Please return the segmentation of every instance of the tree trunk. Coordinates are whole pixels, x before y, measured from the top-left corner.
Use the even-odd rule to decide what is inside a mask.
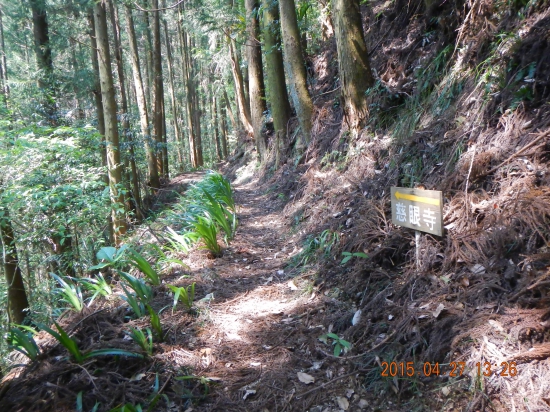
[[[167,179],[169,179],[169,166],[168,147],[167,138],[166,115],[166,107],[164,93],[164,85],[163,87],[161,104],[162,106],[162,145],[163,167],[163,176]]]
[[[308,144],[311,139],[313,104],[307,86],[307,77],[300,38],[295,5],[295,0],[279,0],[280,17],[284,51],[286,72],[290,82],[291,96],[295,107],[302,132],[303,140],[298,145],[298,150],[302,149]]]
[[[173,58],[172,54],[167,21],[163,18],[166,50],[168,62],[167,60],[171,102],[173,115],[174,134],[177,145],[177,152],[179,164],[179,170],[183,172],[183,140],[180,132],[178,118],[178,107],[175,92],[173,65]],[[164,3],[162,7],[165,7]]]
[[[150,102],[151,106],[154,99],[152,83],[153,83],[154,72],[153,65],[153,45],[148,12],[142,12],[142,19],[144,30],[144,34],[145,66],[146,72],[145,85],[145,89],[147,100]],[[143,0],[141,1],[143,8],[148,9],[149,8],[148,4],[148,0]],[[152,112],[149,112],[149,118],[152,119]]]
[[[228,157],[227,136],[228,135],[227,131],[226,114],[226,109],[224,105],[222,103],[221,114],[221,139],[222,151],[223,157],[224,159]]]
[[[125,5],[127,29],[130,46],[131,63],[133,74],[136,97],[140,119],[141,130],[145,141],[149,177],[148,186],[155,190],[159,189],[160,185],[158,173],[156,165],[156,157],[154,147],[154,143],[151,137],[149,127],[149,119],[144,88],[141,73],[139,56],[133,18],[131,8],[127,5]]]
[[[153,98],[154,102],[153,107],[153,134],[157,147],[157,170],[159,174],[164,177],[164,171],[163,140],[163,81],[162,72],[161,49],[160,24],[159,12],[154,10],[152,27],[153,35]],[[152,0],[152,9],[158,9],[158,0]]]
[[[268,87],[269,92],[268,99],[273,120],[275,135],[276,167],[278,168],[281,163],[281,155],[284,150],[284,144],[287,127],[291,114],[291,109],[285,81],[283,57],[280,45],[281,41],[280,37],[279,10],[277,1],[267,0],[263,0],[264,11],[263,20],[263,29],[265,49]]]
[[[71,53],[71,62],[73,73],[73,91],[76,104],[75,111],[76,112],[75,117],[77,119],[84,119],[85,117],[84,111],[83,111],[79,96],[79,89],[78,80],[76,76],[78,69],[78,64],[75,50],[77,46],[77,44],[74,38],[70,36],[69,42]]]
[[[117,112],[111,67],[111,61],[109,47],[109,41],[107,27],[105,3],[97,2],[94,6],[95,27],[97,38],[99,61],[99,69],[103,104],[105,121],[105,135],[107,146],[107,161],[112,209],[112,217],[114,232],[115,244],[118,245],[121,241],[121,236],[125,234],[127,229],[125,203],[124,195],[120,188],[123,183],[122,176],[122,170],[123,166],[121,162],[117,121]]]
[[[117,67],[118,77],[120,85],[120,93],[122,109],[121,115],[123,135],[129,147],[129,152],[128,161],[130,165],[131,175],[130,179],[131,185],[132,200],[129,204],[137,221],[140,222],[144,219],[141,210],[141,197],[137,169],[135,158],[134,144],[132,134],[130,127],[130,116],[128,110],[128,103],[125,85],[125,77],[122,54],[122,47],[120,35],[120,27],[117,7],[114,4],[114,0],[109,0],[111,22],[114,34],[114,38],[115,58]]]
[[[232,126],[234,130],[238,130],[237,122],[232,109],[225,87],[223,91],[224,95],[224,99],[226,106],[227,112],[229,115]]]
[[[40,72],[38,78],[39,86],[43,94],[43,102],[44,112],[47,117],[49,122],[53,125],[57,125],[57,119],[55,97],[55,89],[53,77],[53,66],[50,43],[49,42],[49,30],[46,11],[44,2],[40,0],[30,0],[30,4],[32,11],[34,40],[37,65]]]
[[[194,127],[196,135],[195,136],[195,147],[197,163],[198,166],[203,166],[204,163],[203,158],[202,136],[201,127],[201,123],[202,111],[199,99],[198,88],[199,90],[199,85],[196,80],[197,78],[196,74],[197,70],[196,65],[192,64],[196,59],[189,59],[190,66],[189,67],[190,80],[192,85],[193,113],[195,126]],[[193,50],[195,45],[192,38],[188,38],[189,42],[188,50]]]
[[[3,28],[3,23],[2,19],[3,13],[0,9],[0,80],[1,92],[4,98],[4,103],[6,108],[8,108],[9,103],[9,92],[10,92],[8,83],[7,64],[5,49],[4,35]]]
[[[93,81],[94,87],[92,91],[94,98],[98,123],[97,128],[101,136],[101,148],[102,166],[107,168],[107,152],[105,142],[105,125],[104,112],[99,75],[99,70],[98,51],[96,38],[95,21],[93,9],[89,9],[88,14],[88,22],[90,29],[90,43],[91,57],[93,72]],[[114,228],[112,222],[112,215],[109,216],[108,231],[108,236],[110,244],[114,244]],[[107,187],[109,184],[109,178],[107,174],[103,174],[102,179]]]
[[[16,247],[15,240],[8,209],[2,204],[0,204],[0,233],[3,249],[3,260],[4,270],[8,292],[8,316],[11,323],[22,324],[28,312],[29,304],[25,290]]]
[[[330,14],[330,3],[329,5],[330,0],[319,0],[320,6],[321,4],[320,10],[320,14],[319,18],[321,26],[321,31],[322,41],[326,41],[334,35],[334,29]]]
[[[235,40],[229,37],[228,40],[230,49],[232,72],[236,91],[237,109],[241,123],[244,129],[249,135],[253,135],[254,131],[250,121],[250,112],[245,98],[243,78],[237,53]]]
[[[215,143],[217,158],[219,161],[222,160],[223,156],[221,143],[218,124],[219,123],[218,118],[217,101],[214,89],[213,82],[212,83],[211,92],[212,96],[211,103],[211,107],[213,134],[213,139]]]
[[[350,129],[356,132],[363,126],[368,113],[368,109],[365,94],[366,90],[375,83],[372,75],[363,31],[360,11],[359,0],[333,0],[333,19],[335,23],[335,29],[339,66],[339,72],[344,113],[346,121]]]
[[[192,80],[191,65],[189,53],[187,32],[186,34],[183,29],[180,23],[178,27],[178,32],[180,40],[180,47],[182,58],[182,65],[183,79],[185,87],[185,103],[187,122],[189,133],[188,137],[191,162],[192,167],[195,168],[199,166],[197,153],[196,140],[196,132],[197,134],[194,112],[195,114],[194,103],[194,84]],[[183,20],[182,7],[184,6],[180,6],[179,13],[179,18],[180,22]]]
[[[266,154],[266,141],[265,136],[262,132],[264,116],[264,112],[267,110],[265,99],[265,88],[263,76],[262,56],[260,40],[260,35],[259,20],[257,17],[259,6],[259,0],[245,0],[247,28],[247,33],[248,37],[246,46],[248,59],[249,91],[250,100],[251,118],[256,146],[259,158],[263,160]]]

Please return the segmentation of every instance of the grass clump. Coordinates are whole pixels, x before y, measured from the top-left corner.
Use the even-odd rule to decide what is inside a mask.
[[[168,227],[169,234],[168,238],[173,249],[187,253],[194,243],[202,241],[203,247],[211,252],[214,257],[220,257],[223,251],[218,241],[218,234],[222,233],[226,246],[234,238],[238,222],[236,214],[236,207],[232,188],[228,180],[218,173],[209,171],[203,180],[191,187],[176,208],[172,216],[173,220],[183,225],[183,233],[179,233]]]

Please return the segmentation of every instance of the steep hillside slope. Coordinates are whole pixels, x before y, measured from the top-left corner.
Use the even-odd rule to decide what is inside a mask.
[[[25,367],[14,367],[0,384],[0,411],[130,410],[177,411],[550,411],[550,12],[546,1],[500,0],[442,1],[371,1],[363,4],[364,27],[377,84],[367,92],[370,113],[367,126],[357,134],[348,130],[341,108],[336,47],[326,20],[326,43],[308,58],[309,79],[315,106],[313,141],[304,154],[287,153],[287,162],[276,171],[271,161],[258,170],[252,151],[239,150],[223,168],[232,179],[240,224],[234,239],[217,258],[200,248],[174,247],[167,227],[178,229],[186,208],[176,195],[201,179],[202,172],[175,177],[156,200],[157,219],[137,227],[131,242],[161,274],[161,282],[150,288],[150,311],[137,317],[120,298],[125,293],[120,272],[104,268],[104,275],[113,285],[113,295],[95,301],[78,314],[67,311],[58,321],[84,353],[105,348],[125,349],[143,356],[131,359],[112,354],[78,362],[44,330],[35,337],[42,353]],[[443,190],[445,236],[421,235],[418,245],[414,231],[391,224],[390,187],[395,186]],[[132,330],[153,328],[153,312],[161,325],[147,351],[130,337]],[[195,303],[175,305],[170,286],[195,288]],[[297,138],[297,121],[288,126],[288,143]],[[13,364],[24,361],[11,353]]]
[[[364,25],[378,82],[368,93],[371,121],[357,137],[345,131],[339,103],[335,46],[331,41],[312,61],[316,101],[315,142],[297,167],[289,163],[273,177],[266,168],[264,178],[274,197],[285,194],[290,200],[285,209],[289,223],[303,234],[303,247],[298,258],[304,271],[313,277],[317,289],[349,304],[347,314],[338,313],[338,319],[327,319],[325,324],[354,344],[354,353],[364,355],[352,361],[359,367],[387,362],[414,362],[417,373],[413,378],[400,370],[395,378],[372,376],[362,383],[368,389],[402,401],[421,395],[425,384],[436,390],[437,409],[458,402],[460,410],[550,410],[548,379],[550,363],[550,289],[549,285],[550,195],[549,161],[550,139],[550,15],[546,2],[471,1],[467,2],[371,1],[364,9]],[[444,191],[444,237],[421,236],[419,260],[415,259],[414,231],[391,225],[390,186],[417,187]],[[424,362],[439,363],[442,372],[438,379],[423,376]],[[364,252],[369,258],[356,257],[342,267],[341,252]],[[456,362],[466,362],[463,376],[448,377]],[[353,327],[350,319],[360,309],[363,316]],[[516,377],[508,376],[511,361],[517,366]],[[483,376],[484,361],[491,364],[491,373]]]

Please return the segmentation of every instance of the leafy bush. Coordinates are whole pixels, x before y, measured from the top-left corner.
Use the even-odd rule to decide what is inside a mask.
[[[191,226],[197,240],[200,239],[204,242],[206,248],[215,256],[221,256],[221,248],[218,243],[217,240],[218,229],[215,223],[207,216],[202,216],[198,215],[200,216],[195,216],[191,223]]]
[[[334,356],[338,357],[342,352],[342,351],[347,352],[351,347],[351,343],[341,338],[337,335],[333,333],[328,333],[319,337],[319,340],[324,343],[328,345],[328,339],[330,338],[334,347]]]
[[[145,308],[148,303],[153,297],[153,292],[150,286],[149,286],[144,282],[125,272],[119,272],[120,275],[126,282],[120,283],[125,295],[121,298],[128,303],[138,318],[139,318],[145,315]],[[125,283],[135,292],[133,293],[129,292],[125,287]]]
[[[134,291],[136,296],[141,302],[145,304],[149,302],[152,298],[153,294],[151,287],[141,280],[136,278],[133,276],[127,273],[119,271],[119,275],[123,278]]]
[[[127,302],[132,309],[135,314],[138,318],[144,316],[145,312],[145,306],[143,302],[137,298],[136,294],[134,294],[130,292],[125,288],[123,284],[121,286],[124,291],[125,295],[120,297]]]
[[[304,242],[301,252],[294,256],[291,261],[291,265],[297,267],[307,265],[318,253],[322,253],[323,257],[327,258],[330,256],[333,246],[339,242],[340,238],[339,234],[328,229],[327,229],[317,236],[308,236]]]
[[[345,264],[346,263],[354,257],[357,257],[368,258],[368,255],[362,252],[342,252],[342,254],[344,257],[341,262],[341,264]]]
[[[157,312],[155,312],[151,306],[147,304],[146,307],[150,315],[150,318],[151,324],[156,333],[159,340],[163,342],[163,335],[162,328],[160,320],[160,318]]]
[[[206,199],[206,200],[203,204],[204,211],[213,221],[218,226],[225,232],[225,240],[227,245],[233,238],[235,233],[236,215],[223,206],[220,202],[216,201],[207,191],[203,189]]]

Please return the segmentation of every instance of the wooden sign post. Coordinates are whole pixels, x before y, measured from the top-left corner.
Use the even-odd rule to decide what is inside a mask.
[[[421,232],[429,233],[438,236],[443,236],[443,216],[442,212],[443,204],[443,197],[441,191],[415,189],[396,187],[391,187],[392,224],[410,228],[415,230],[416,254],[417,268],[419,264]]]

